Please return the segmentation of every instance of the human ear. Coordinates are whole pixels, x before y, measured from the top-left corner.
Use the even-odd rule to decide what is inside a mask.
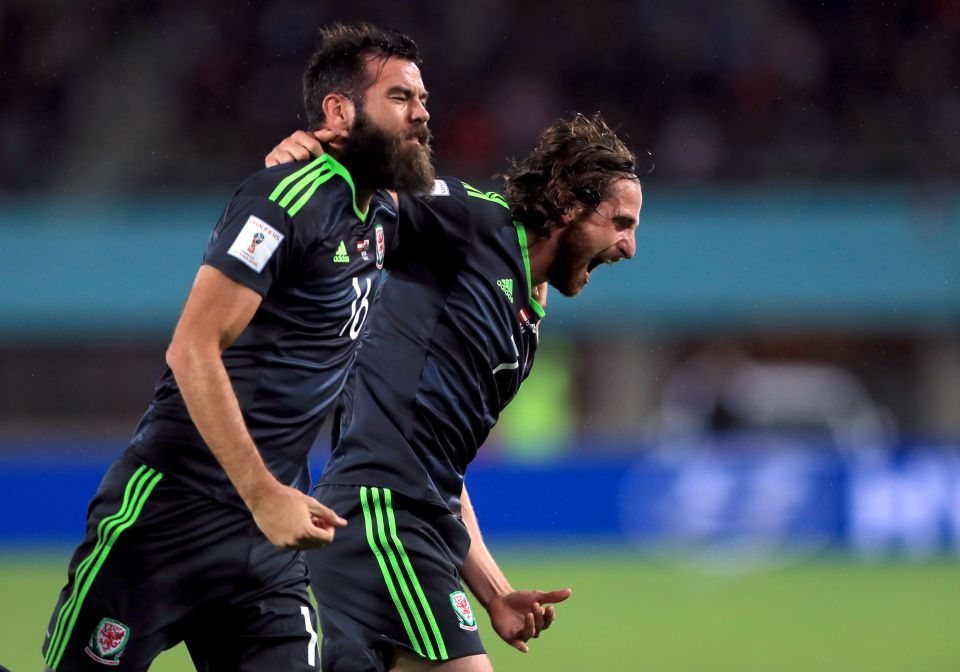
[[[331,131],[338,137],[343,138],[348,137],[353,125],[356,111],[352,101],[345,96],[335,93],[330,93],[324,99],[322,103],[325,118],[324,126]]]
[[[577,220],[583,213],[584,209],[583,204],[576,200],[571,192],[563,191],[557,194],[556,200],[557,204],[561,208],[560,225],[565,226],[571,222]]]

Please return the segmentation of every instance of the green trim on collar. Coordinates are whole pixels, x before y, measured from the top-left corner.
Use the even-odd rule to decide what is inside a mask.
[[[362,211],[358,207],[356,199],[356,189],[349,171],[330,154],[324,154],[285,178],[276,187],[268,198],[286,210],[291,217],[297,214],[313,195],[317,188],[335,175],[339,175],[349,185],[352,195],[352,205],[355,213],[360,220],[365,222],[369,209]]]
[[[340,175],[348,184],[352,193],[352,202],[353,208],[356,214],[361,221],[365,222],[369,210],[369,206],[366,211],[361,211],[357,205],[356,196],[356,187],[348,170],[338,161],[331,155],[325,154],[334,173]]]
[[[531,275],[526,232],[523,224],[518,221],[513,221],[516,229],[523,260],[528,289],[528,302],[530,306],[541,319],[545,316],[545,312],[541,305],[532,297],[532,288],[533,290]]]

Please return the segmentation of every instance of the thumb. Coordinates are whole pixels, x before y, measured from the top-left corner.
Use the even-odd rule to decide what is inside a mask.
[[[564,589],[547,592],[537,591],[538,596],[538,600],[541,604],[545,604],[549,603],[553,604],[565,601],[572,595],[572,590],[568,588]]]
[[[342,527],[347,526],[347,521],[339,516],[332,510],[311,497],[308,496],[308,509],[311,515],[311,518],[315,525],[321,523],[329,526]]]
[[[546,309],[548,288],[548,284],[545,282],[534,287],[533,292],[533,296],[541,306]]]

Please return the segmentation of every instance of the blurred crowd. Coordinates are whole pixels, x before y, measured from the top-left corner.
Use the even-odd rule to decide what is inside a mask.
[[[263,155],[282,137],[303,124],[299,79],[321,24],[360,18],[407,31],[421,46],[440,170],[484,183],[533,143],[538,129],[566,112],[601,110],[639,152],[652,153],[656,178],[675,180],[950,179],[960,174],[960,0],[891,0],[873,3],[754,0],[713,3],[702,0],[516,3],[505,0],[398,3],[356,0],[348,4],[299,0],[237,3],[208,0],[109,0],[79,3],[68,0],[6,0],[0,7],[1,102],[0,107],[0,193],[94,193],[205,190],[230,185],[257,168]]]
[[[858,182],[867,190],[879,181],[915,182],[920,194],[954,193],[960,164],[960,0],[886,0],[875,2],[787,0],[554,2],[493,0],[399,2],[290,0],[227,2],[205,0],[3,0],[0,14],[0,201],[26,197],[23,213],[58,197],[177,196],[199,194],[224,203],[235,184],[261,167],[263,157],[280,139],[304,125],[300,77],[323,24],[360,18],[408,32],[420,45],[439,172],[495,187],[493,176],[532,147],[540,128],[571,111],[600,111],[629,141],[653,176],[680,186]],[[796,425],[834,435],[902,432],[956,436],[960,347],[955,331],[933,335],[917,333],[828,334],[819,340],[792,330],[752,345],[750,333],[728,350],[711,343],[710,332],[679,346],[670,334],[610,343],[602,331],[541,356],[539,393],[523,395],[503,424],[528,447],[537,443],[522,428],[552,426],[551,446],[577,431],[629,435]],[[63,348],[22,341],[0,347],[0,428],[124,427],[143,409],[164,343],[123,341],[117,334],[105,334],[104,342]],[[595,361],[605,361],[618,377],[598,373]],[[79,381],[70,390],[60,380]]]

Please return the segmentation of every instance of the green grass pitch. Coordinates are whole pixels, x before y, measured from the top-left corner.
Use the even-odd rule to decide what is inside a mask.
[[[578,549],[573,553],[558,549],[547,552],[501,551],[500,562],[515,587],[574,588],[574,597],[558,608],[558,621],[524,656],[502,643],[480,616],[483,637],[498,672],[590,671],[621,672],[655,671],[808,672],[944,672],[960,669],[960,645],[956,632],[960,608],[960,562],[862,564],[840,558],[824,558],[744,570],[698,568],[688,563],[655,559],[620,551]],[[63,553],[2,552],[0,558],[0,662],[13,672],[41,670],[40,640],[65,573],[66,557]],[[182,646],[162,655],[152,669],[158,672],[187,672],[193,669]]]

